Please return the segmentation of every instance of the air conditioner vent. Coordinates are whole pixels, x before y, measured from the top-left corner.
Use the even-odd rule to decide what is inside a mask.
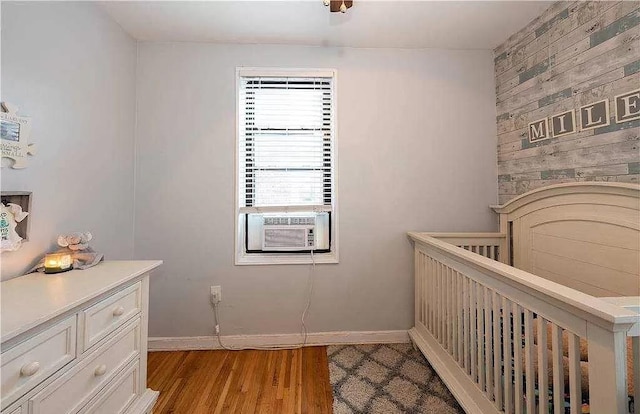
[[[289,223],[289,218],[287,217],[264,217],[264,225],[288,225]]]
[[[264,225],[267,226],[315,226],[315,217],[306,217],[264,217]]]
[[[263,248],[266,250],[271,250],[280,248],[287,249],[305,248],[308,247],[307,242],[312,248],[313,244],[313,233],[311,229],[311,236],[306,229],[297,228],[285,229],[279,228],[277,229],[264,229],[264,244]]]
[[[292,217],[291,216],[290,221],[292,225],[315,225],[315,217]]]

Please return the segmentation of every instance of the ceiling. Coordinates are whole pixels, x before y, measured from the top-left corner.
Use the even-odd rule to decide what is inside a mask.
[[[134,38],[145,41],[182,41],[249,44],[281,44],[354,47],[425,48],[480,49],[493,49],[541,13],[554,2],[547,1],[398,1],[354,0],[354,6],[345,13],[330,13],[321,0],[293,1],[117,1],[101,2],[102,7]]]

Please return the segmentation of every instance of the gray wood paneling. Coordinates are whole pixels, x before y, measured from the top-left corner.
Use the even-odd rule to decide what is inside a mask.
[[[594,180],[603,181],[638,182],[640,174],[640,120],[616,124],[615,113],[612,109],[610,126],[575,133],[530,144],[527,135],[527,123],[572,109],[607,98],[613,110],[613,96],[640,87],[640,1],[601,2],[561,1],[552,5],[541,15],[494,50],[498,144],[498,172],[499,202],[504,202],[529,190],[557,183]]]

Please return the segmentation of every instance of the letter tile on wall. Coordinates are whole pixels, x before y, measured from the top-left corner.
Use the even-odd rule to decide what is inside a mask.
[[[526,191],[556,183],[600,180],[638,183],[640,176],[637,166],[640,161],[640,90],[640,1],[607,2],[589,2],[558,2],[494,50],[497,104],[499,202],[503,203]],[[546,130],[538,121],[547,118]]]

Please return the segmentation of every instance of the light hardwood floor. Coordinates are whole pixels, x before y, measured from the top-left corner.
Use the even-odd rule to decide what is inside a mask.
[[[329,377],[326,347],[307,347],[300,350],[266,351],[208,351],[150,352],[148,360],[148,387],[161,392],[153,414],[246,413],[284,414],[293,413],[311,413],[315,414],[332,413],[332,394]]]

